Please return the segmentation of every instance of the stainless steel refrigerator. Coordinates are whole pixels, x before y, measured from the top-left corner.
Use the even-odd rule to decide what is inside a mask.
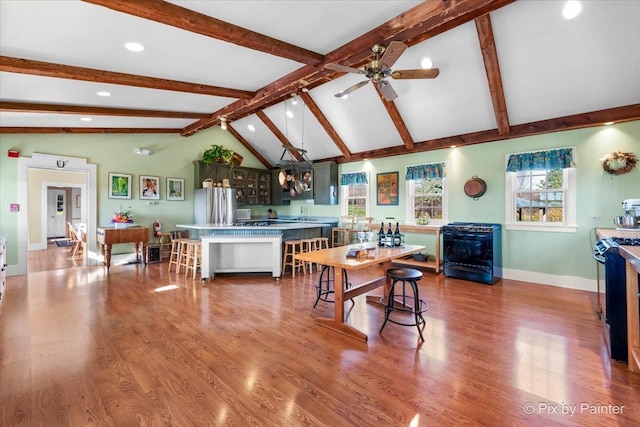
[[[204,188],[195,190],[195,224],[217,224],[232,225],[236,220],[237,196],[237,190],[230,188],[215,187],[213,188]]]

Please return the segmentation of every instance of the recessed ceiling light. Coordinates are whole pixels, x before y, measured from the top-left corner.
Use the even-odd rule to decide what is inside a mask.
[[[608,122],[602,123],[607,126],[612,125],[616,122],[610,121]]]
[[[580,14],[582,7],[580,1],[575,0],[571,0],[566,3],[562,13],[564,18],[568,20],[574,19],[576,16]]]
[[[349,99],[348,98],[348,94],[346,94],[340,97],[338,98],[345,100]]]
[[[251,124],[250,125],[249,123],[248,128],[251,132],[254,132],[255,131],[255,127]]]
[[[424,57],[421,61],[421,65],[422,69],[428,69],[432,68],[432,60],[428,57]]]
[[[125,44],[125,48],[130,51],[135,52],[140,52],[144,50],[145,49],[143,45],[139,43],[135,42],[129,42]]]
[[[456,148],[456,145],[451,145],[450,148]]]
[[[290,118],[293,118],[293,114],[290,110],[286,112],[286,116]]]
[[[107,91],[100,91],[96,93],[98,96],[107,97],[111,96],[111,93]]]
[[[83,117],[79,119],[82,121],[83,121],[87,122],[92,121],[92,118],[90,117]]]

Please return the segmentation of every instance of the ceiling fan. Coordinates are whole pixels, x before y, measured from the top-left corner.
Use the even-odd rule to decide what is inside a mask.
[[[360,69],[332,63],[325,64],[325,68],[331,70],[365,75],[370,80],[365,80],[354,85],[336,94],[335,97],[343,97],[367,84],[370,81],[378,85],[379,89],[385,100],[390,101],[397,98],[397,94],[385,78],[390,77],[394,79],[432,79],[438,76],[439,72],[439,68],[424,69],[402,70],[391,71],[391,67],[397,60],[403,52],[407,49],[407,45],[398,41],[391,41],[387,47],[380,44],[375,44],[371,49],[376,58]]]

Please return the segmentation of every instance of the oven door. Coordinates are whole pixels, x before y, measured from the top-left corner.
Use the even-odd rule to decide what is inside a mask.
[[[489,284],[493,284],[495,280],[493,273],[493,237],[492,233],[473,233],[454,230],[445,230],[443,233],[443,248],[444,274],[448,277],[455,277]]]

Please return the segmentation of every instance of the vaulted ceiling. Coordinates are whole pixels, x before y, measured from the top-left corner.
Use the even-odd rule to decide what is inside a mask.
[[[570,21],[562,18],[563,1],[464,0],[392,1],[210,1],[110,0],[20,1],[4,0],[0,2],[0,133],[178,133],[186,137],[227,120],[228,130],[269,169],[280,159],[283,144],[305,149],[311,160],[351,161],[486,142],[615,122],[640,120],[640,1],[582,1],[582,13]],[[426,56],[440,72],[436,79],[402,80],[387,79],[399,97],[386,102],[377,85],[367,84],[343,99],[333,95],[367,78],[359,74],[336,72],[324,67],[328,62],[359,68],[372,59],[371,47],[376,43],[385,45],[398,40],[409,46],[393,66],[393,70],[418,69]],[[123,45],[133,40],[146,46],[139,54],[127,51]],[[111,92],[109,98],[96,95],[100,91]]]

